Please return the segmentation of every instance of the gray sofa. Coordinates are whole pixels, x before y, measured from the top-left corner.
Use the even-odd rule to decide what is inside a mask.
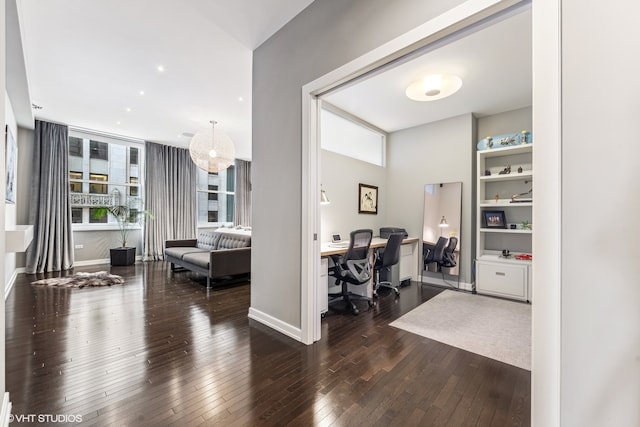
[[[226,280],[250,275],[251,259],[251,231],[232,229],[219,229],[214,231],[206,231],[200,232],[197,239],[169,240],[165,242],[165,260],[171,263],[171,270],[176,272],[176,266],[206,275],[207,279],[207,285],[209,289],[212,280]]]

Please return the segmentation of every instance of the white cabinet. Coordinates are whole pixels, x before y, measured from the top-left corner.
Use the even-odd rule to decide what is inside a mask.
[[[516,259],[516,256],[532,255],[532,217],[533,199],[532,144],[477,151],[477,188],[476,285],[477,292],[526,301],[530,301],[531,269],[531,260]],[[503,257],[503,251],[508,251],[511,256]]]
[[[402,282],[406,280],[417,280],[417,243],[415,244],[405,244],[401,245],[400,253],[399,266],[399,282]]]

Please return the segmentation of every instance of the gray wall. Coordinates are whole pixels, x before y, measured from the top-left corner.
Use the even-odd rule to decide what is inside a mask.
[[[253,186],[252,287],[251,304],[253,308],[295,327],[300,327],[301,203],[301,143],[302,123],[301,90],[302,86],[438,15],[462,2],[449,0],[398,0],[391,2],[384,0],[321,0],[313,3],[255,51],[253,59],[253,121],[252,164]]]
[[[390,223],[405,227],[410,235],[422,237],[424,205],[424,184],[451,182],[462,182],[462,215],[460,241],[461,248],[460,281],[471,283],[471,262],[474,257],[474,231],[473,227],[474,209],[472,201],[473,177],[475,149],[474,118],[470,113],[460,116],[391,133],[389,137],[387,164],[388,191],[385,203],[389,211],[388,218]]]
[[[322,187],[326,192],[331,204],[321,206],[321,242],[327,242],[331,240],[331,235],[337,233],[346,241],[349,237],[349,233],[354,229],[369,228],[374,231],[374,236],[378,235],[380,227],[387,225],[387,219],[388,205],[385,198],[387,193],[385,168],[325,150],[321,150],[321,177]],[[378,215],[358,213],[359,183],[373,185],[378,187]]]

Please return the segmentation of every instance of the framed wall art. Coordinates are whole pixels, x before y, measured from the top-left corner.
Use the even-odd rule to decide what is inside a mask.
[[[376,186],[365,184],[359,183],[359,200],[358,202],[359,206],[358,213],[377,214],[378,198],[378,187]]]
[[[6,164],[6,192],[5,199],[6,203],[16,204],[16,179],[17,157],[17,145],[15,140],[9,127],[5,126],[6,134],[5,148]]]
[[[484,227],[489,228],[507,228],[507,225],[504,211],[487,211],[482,211]]]

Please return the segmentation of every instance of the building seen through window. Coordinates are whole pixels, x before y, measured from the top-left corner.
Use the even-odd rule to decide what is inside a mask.
[[[143,146],[134,142],[108,137],[91,136],[86,138],[84,134],[76,134],[70,131],[69,142],[69,180],[72,211],[72,223],[79,225],[109,224],[116,221],[108,215],[99,219],[93,218],[93,207],[117,204],[129,204],[133,201],[140,205],[141,185],[141,179],[143,171]],[[144,208],[136,205],[136,209]]]

